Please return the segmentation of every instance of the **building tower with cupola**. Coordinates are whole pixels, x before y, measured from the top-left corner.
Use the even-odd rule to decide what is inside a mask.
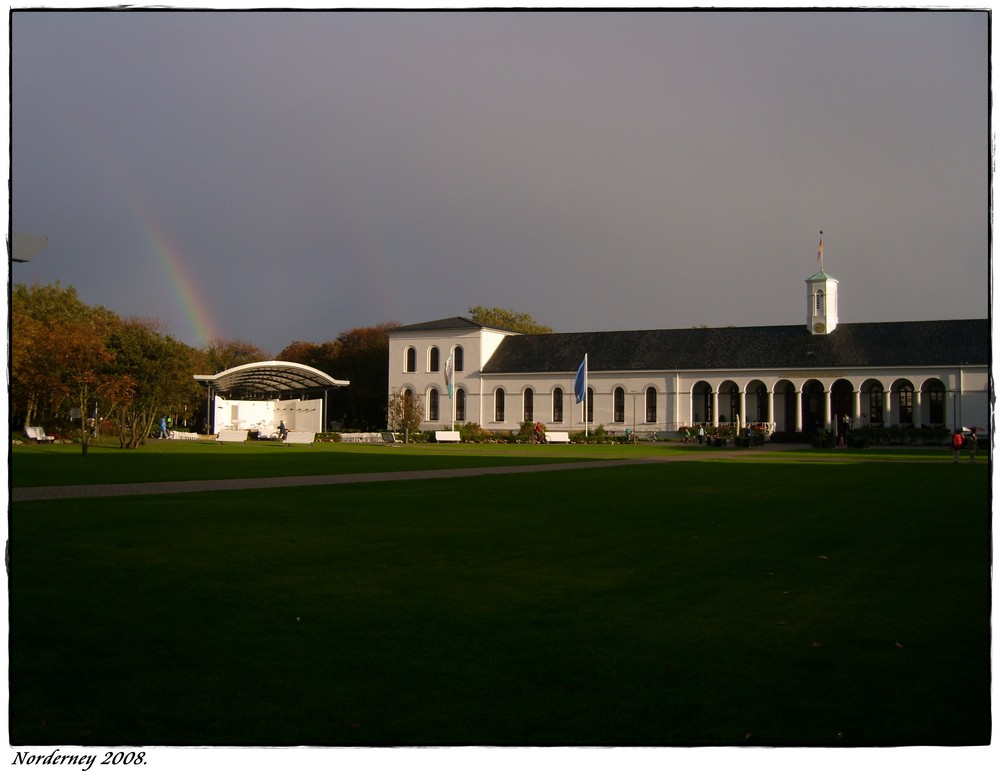
[[[838,281],[823,270],[823,247],[821,230],[817,257],[820,267],[820,271],[806,280],[807,290],[807,326],[812,334],[829,334],[836,329],[838,322],[838,300],[837,289]]]
[[[838,281],[822,270],[806,280],[808,298],[807,324],[810,331],[814,334],[829,334],[836,329],[838,322]]]

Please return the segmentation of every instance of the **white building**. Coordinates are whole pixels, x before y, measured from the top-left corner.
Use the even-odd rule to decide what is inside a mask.
[[[806,280],[807,321],[803,325],[537,334],[527,335],[484,326],[462,316],[394,328],[389,335],[389,395],[408,391],[421,399],[424,410],[423,430],[450,428],[453,407],[456,427],[470,421],[492,431],[515,431],[523,421],[542,421],[548,428],[574,432],[602,425],[609,430],[670,431],[693,424],[766,423],[774,432],[797,433],[825,429],[842,432],[846,426],[988,426],[990,417],[989,319],[899,322],[841,323],[838,316],[838,281],[822,270]],[[574,398],[574,377],[587,355],[587,400],[579,405]],[[445,377],[445,362],[453,356],[455,398],[448,399]]]

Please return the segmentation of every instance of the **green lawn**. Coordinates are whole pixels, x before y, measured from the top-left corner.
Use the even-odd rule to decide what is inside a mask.
[[[632,445],[572,445],[420,444],[387,446],[327,443],[305,446],[284,446],[267,442],[233,444],[208,441],[152,441],[138,450],[120,449],[115,442],[93,443],[85,457],[78,445],[20,445],[12,448],[11,477],[14,486],[64,485],[336,474],[510,465],[622,458],[689,456],[721,452],[735,460],[758,462],[795,460],[815,462],[869,460],[896,460],[936,462],[951,458],[948,448],[871,448],[861,451],[782,448],[778,450],[714,449],[676,442]]]
[[[721,460],[492,477],[11,505],[10,740],[13,745],[679,745],[856,746],[984,744],[990,741],[990,496],[987,464],[953,466],[944,453],[886,458],[894,462],[819,462],[821,453],[754,455],[746,452]],[[349,466],[388,458],[400,467],[432,458],[524,462],[523,457],[461,446],[430,451],[319,449],[299,456]],[[44,450],[13,453],[13,484]]]

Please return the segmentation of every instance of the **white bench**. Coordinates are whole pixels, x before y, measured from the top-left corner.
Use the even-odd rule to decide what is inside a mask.
[[[395,432],[389,431],[382,431],[381,434],[383,442],[387,444],[396,444],[401,443]]]
[[[550,432],[546,431],[545,435],[547,443],[570,443],[569,432]]]
[[[216,441],[221,442],[238,442],[242,443],[246,441],[248,434],[247,430],[237,430],[225,429],[219,431],[216,437]]]
[[[315,440],[315,432],[303,431],[288,431],[282,444],[312,444]]]
[[[47,435],[42,427],[32,427],[26,426],[24,429],[26,436],[37,443],[53,443],[55,438]]]
[[[460,432],[456,431],[435,431],[435,441],[439,443],[450,442],[460,442]]]

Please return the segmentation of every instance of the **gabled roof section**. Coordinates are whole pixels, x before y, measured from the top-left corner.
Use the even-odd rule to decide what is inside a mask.
[[[505,338],[482,370],[484,374],[575,372],[586,352],[589,371],[639,371],[737,369],[821,369],[825,368],[984,365],[989,362],[990,338],[989,319],[840,324],[833,333],[813,336],[804,325],[574,333],[517,336]]]
[[[437,320],[396,327],[390,330],[390,334],[401,332],[443,331],[493,329],[499,331],[517,334],[511,330],[485,325],[466,317],[457,316]]]
[[[349,381],[335,379],[320,370],[302,364],[275,360],[243,364],[213,375],[195,375],[194,379],[221,395],[239,399],[274,397],[302,391],[314,391],[349,385]]]

